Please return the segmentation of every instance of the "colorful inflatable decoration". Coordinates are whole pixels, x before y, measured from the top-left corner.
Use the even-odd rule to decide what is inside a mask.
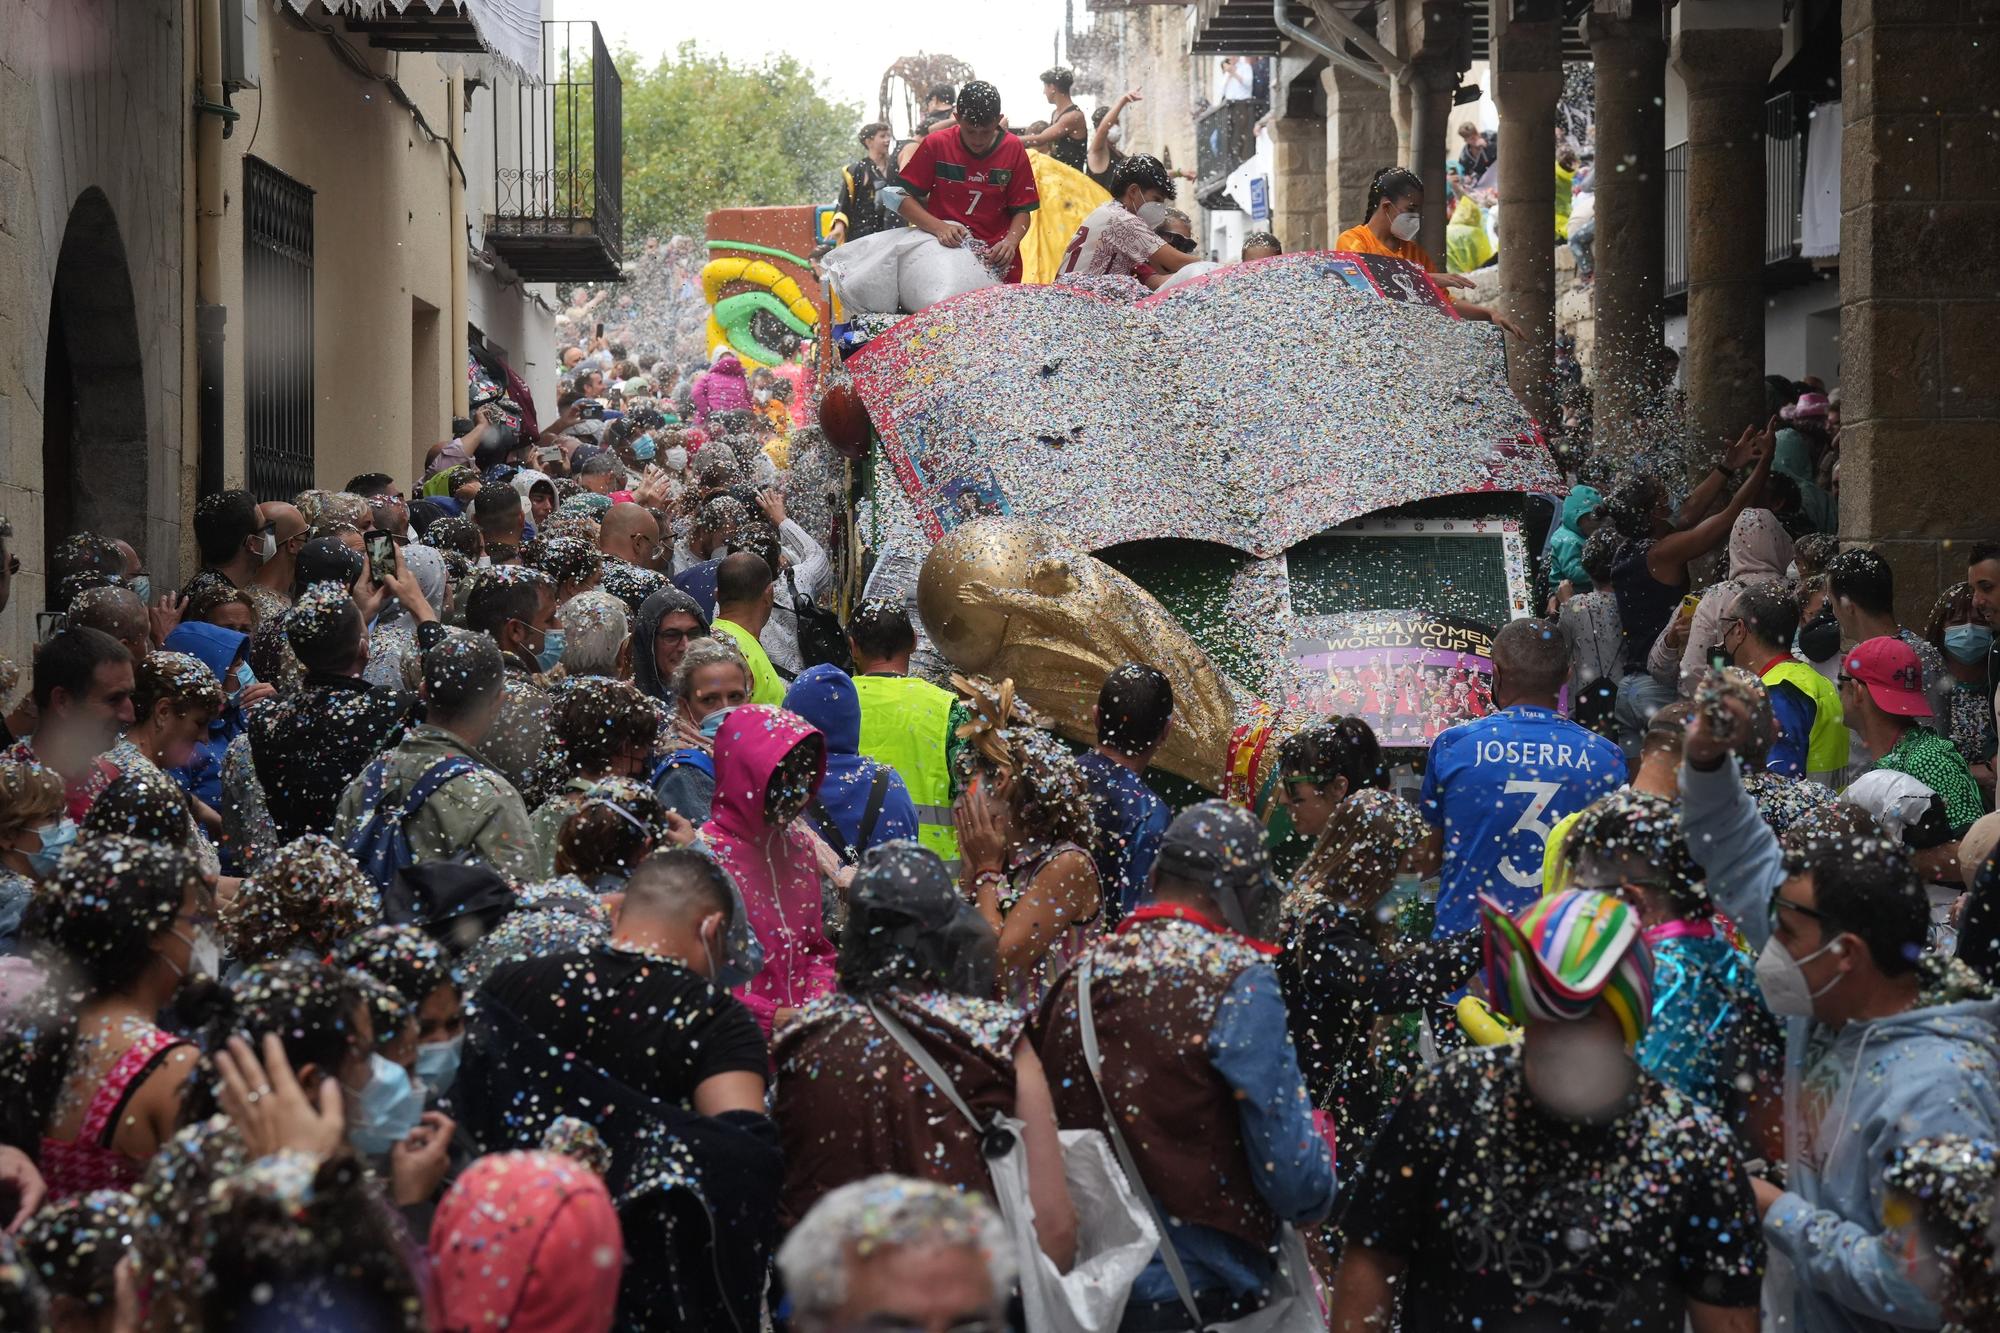
[[[796,357],[815,334],[822,292],[808,256],[827,235],[832,209],[803,204],[789,207],[724,209],[709,213],[706,226],[709,261],[700,272],[705,299],[710,307],[707,347],[711,357],[720,346],[728,345],[747,369],[777,366]]]

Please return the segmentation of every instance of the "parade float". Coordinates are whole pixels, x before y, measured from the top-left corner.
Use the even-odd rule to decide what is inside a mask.
[[[917,611],[934,666],[1014,679],[1022,697],[1079,744],[1094,740],[1093,706],[1104,675],[1126,660],[1152,662],[1176,687],[1176,724],[1155,765],[1200,787],[1261,805],[1280,737],[1334,712],[1364,716],[1392,750],[1418,753],[1443,728],[1489,708],[1490,636],[1504,620],[1529,614],[1530,495],[1559,485],[1541,436],[1508,388],[1503,337],[1488,324],[1463,322],[1429,275],[1396,259],[1310,252],[1233,266],[1152,294],[1122,278],[1086,286],[1006,286],[974,291],[906,317],[849,315],[841,363],[829,359],[820,417],[831,441],[858,457],[856,528],[869,562],[866,595],[906,598]]]

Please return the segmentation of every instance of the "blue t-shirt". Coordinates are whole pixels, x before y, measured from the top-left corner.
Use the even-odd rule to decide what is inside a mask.
[[[1445,730],[1430,748],[1419,804],[1426,821],[1443,830],[1444,855],[1436,917],[1437,936],[1473,929],[1478,920],[1478,895],[1485,892],[1516,912],[1541,892],[1544,849],[1553,825],[1624,783],[1626,765],[1618,745],[1547,708],[1517,705]]]
[[[1115,916],[1128,914],[1145,899],[1151,870],[1170,819],[1167,804],[1128,769],[1093,751],[1077,759],[1091,794],[1097,839],[1092,851],[1097,866],[1103,898],[1107,904],[1116,904]]]

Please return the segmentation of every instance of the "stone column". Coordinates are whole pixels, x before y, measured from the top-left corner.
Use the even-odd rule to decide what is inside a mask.
[[[1445,63],[1423,60],[1410,65],[1410,144],[1405,164],[1426,184],[1425,205],[1418,242],[1440,266],[1444,263],[1447,218],[1444,200],[1443,164],[1447,130],[1458,71]]]
[[[1764,219],[1766,190],[1764,108],[1768,80],[1782,44],[1779,29],[1769,28],[1682,29],[1675,43],[1675,60],[1686,84],[1688,129],[1687,200],[1688,271],[1686,386],[1688,405],[1688,461],[1690,470],[1701,470],[1748,424],[1764,420]]]
[[[1661,344],[1661,301],[1664,264],[1664,76],[1667,51],[1660,0],[1633,0],[1629,19],[1593,11],[1586,20],[1596,74],[1595,91],[1594,392],[1595,441],[1598,451],[1616,459],[1629,455],[1627,426],[1642,412],[1652,352]]]
[[[1321,73],[1328,99],[1328,118],[1325,128],[1326,157],[1325,170],[1328,244],[1342,232],[1365,221],[1368,188],[1377,170],[1403,160],[1399,152],[1389,90],[1342,66],[1331,65]]]
[[[1288,116],[1272,122],[1270,129],[1273,159],[1270,202],[1271,211],[1270,228],[1279,238],[1287,252],[1327,248],[1331,238],[1327,231],[1327,125],[1322,120]]]
[[[1553,21],[1520,23],[1509,20],[1509,0],[1491,0],[1491,51],[1495,99],[1500,117],[1499,204],[1499,264],[1502,293],[1498,305],[1526,332],[1526,341],[1515,340],[1508,348],[1509,380],[1515,395],[1539,422],[1553,421],[1552,363],[1555,305],[1555,107],[1562,88],[1559,25]],[[1442,189],[1425,211],[1443,213]]]
[[[1990,225],[1997,137],[1992,112],[1994,89],[2000,88],[2000,42],[1995,42],[1990,6],[1847,0],[1843,6],[1842,195],[1840,275],[1842,404],[1840,526],[1842,539],[1869,542],[1885,552],[1896,572],[1897,611],[1905,624],[1921,623],[1940,588],[1966,578],[1965,544],[1995,537],[1994,496],[2000,489],[2000,386],[1991,369],[2000,311],[2000,235]]]

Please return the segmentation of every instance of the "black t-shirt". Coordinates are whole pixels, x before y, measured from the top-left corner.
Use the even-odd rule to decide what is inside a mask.
[[[1459,1052],[1420,1078],[1399,1103],[1345,1197],[1342,1227],[1349,1241],[1404,1260],[1401,1327],[1434,1332],[1682,1333],[1686,1300],[1726,1307],[1757,1306],[1765,1255],[1760,1226],[1738,1144],[1717,1115],[1640,1071],[1631,1108],[1608,1125],[1582,1126],[1555,1118],[1539,1107],[1524,1086],[1519,1046]]]
[[[525,1084],[543,1080],[559,1087],[575,1064],[592,1066],[634,1090],[669,1103],[691,1108],[695,1088],[714,1075],[739,1071],[768,1076],[768,1048],[748,1011],[732,996],[678,963],[605,945],[583,952],[527,960],[497,970],[480,992],[504,1007],[548,1044],[546,1069],[509,1071],[512,1078]]]

